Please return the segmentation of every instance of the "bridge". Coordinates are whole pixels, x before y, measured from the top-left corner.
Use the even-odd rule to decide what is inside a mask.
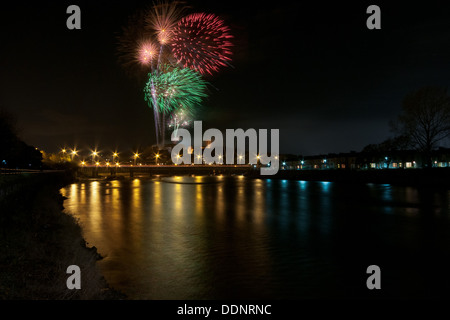
[[[105,177],[130,176],[128,177],[141,176],[170,175],[245,175],[255,171],[257,169],[249,165],[138,165],[134,166],[130,165],[111,166],[99,165],[87,165],[78,167],[77,174],[78,177],[90,177],[94,178]]]

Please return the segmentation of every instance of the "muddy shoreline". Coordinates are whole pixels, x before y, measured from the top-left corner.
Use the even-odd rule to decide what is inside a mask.
[[[0,299],[9,300],[124,300],[126,296],[110,287],[99,271],[96,262],[102,258],[98,253],[95,247],[89,247],[82,235],[82,230],[76,219],[63,211],[64,198],[60,193],[60,189],[73,181],[69,175],[43,175],[38,177],[33,177],[27,182],[21,179],[21,186],[15,192],[0,200]],[[81,290],[68,290],[66,282],[69,276],[66,269],[71,265],[76,265],[80,267],[81,273]]]

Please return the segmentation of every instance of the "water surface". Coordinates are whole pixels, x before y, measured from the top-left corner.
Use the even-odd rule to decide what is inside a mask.
[[[282,299],[368,297],[450,297],[450,282],[447,275],[450,265],[450,192],[445,189],[421,189],[388,185],[248,179],[243,177],[169,177],[155,180],[147,179],[78,182],[61,190],[68,199],[64,203],[66,211],[78,218],[83,228],[86,240],[105,257],[99,264],[104,276],[112,286],[124,292],[132,299]],[[369,291],[366,286],[368,265],[379,265],[382,271],[382,291]]]

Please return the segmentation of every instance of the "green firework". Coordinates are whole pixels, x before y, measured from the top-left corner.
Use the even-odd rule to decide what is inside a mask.
[[[184,68],[165,66],[162,71],[155,71],[148,74],[148,81],[144,89],[145,99],[150,107],[161,113],[168,113],[179,109],[188,110],[192,110],[201,105],[203,99],[207,97],[206,91],[207,83],[203,79],[199,73],[188,68]]]

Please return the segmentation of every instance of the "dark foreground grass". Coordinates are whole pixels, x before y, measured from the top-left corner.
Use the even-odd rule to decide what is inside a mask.
[[[84,300],[122,299],[126,297],[109,287],[96,266],[96,261],[100,258],[95,248],[87,248],[79,225],[73,217],[62,212],[63,208],[63,198],[59,192],[60,184],[53,179],[41,178],[41,182],[32,184],[0,201],[0,299],[51,300],[77,299]],[[81,290],[68,290],[66,283],[69,276],[66,272],[69,265],[78,265],[81,270]]]

